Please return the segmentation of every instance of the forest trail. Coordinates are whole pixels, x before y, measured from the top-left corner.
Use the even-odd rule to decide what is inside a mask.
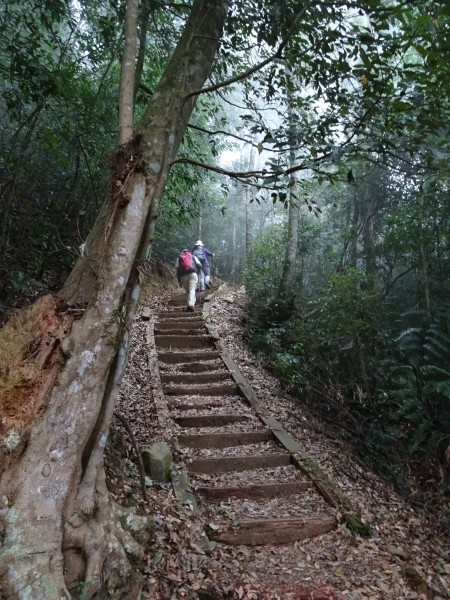
[[[206,523],[209,539],[224,543],[251,545],[284,544],[326,533],[337,527],[336,511],[323,499],[333,500],[333,486],[324,489],[325,475],[316,467],[313,474],[321,480],[318,489],[313,489],[313,480],[307,477],[311,471],[299,469],[308,459],[300,446],[259,403],[255,393],[226,350],[213,326],[207,322],[214,294],[202,299],[202,308],[195,313],[177,310],[185,301],[185,295],[175,296],[171,302],[173,309],[158,313],[154,329],[154,339],[158,354],[158,365],[163,393],[160,398],[160,418],[171,418],[180,430],[176,440],[178,456],[185,460],[187,472],[175,479],[175,491],[182,501],[191,486],[196,497],[215,504],[228,502],[228,514],[207,515],[212,521]]]
[[[118,425],[112,435],[119,433],[130,471],[124,486],[112,452],[107,458],[110,488],[121,502],[135,503],[154,517],[155,535],[144,570],[147,582],[143,598],[162,599],[180,598],[317,599],[437,600],[446,597],[444,572],[450,562],[443,540],[437,539],[427,519],[406,506],[391,488],[352,459],[343,445],[324,436],[318,423],[310,422],[298,405],[284,395],[279,386],[243,348],[239,324],[243,313],[241,293],[225,285],[192,314],[184,311],[185,295],[162,295],[150,301],[145,320],[135,321],[133,349],[119,409],[129,420],[142,447],[164,439],[174,451],[173,485],[149,486],[150,506],[142,503],[133,466],[133,452]],[[351,505],[373,529],[369,540],[351,532],[343,520]],[[319,470],[312,473],[316,483],[300,469],[304,447]],[[320,486],[331,492],[326,500]]]

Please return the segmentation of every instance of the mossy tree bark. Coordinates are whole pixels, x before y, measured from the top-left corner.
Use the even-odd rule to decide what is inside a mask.
[[[139,578],[129,578],[132,570],[127,558],[129,553],[139,553],[139,546],[127,537],[120,524],[125,521],[123,511],[113,505],[107,492],[101,456],[114,407],[111,399],[124,358],[116,345],[122,338],[123,317],[126,311],[124,299],[136,301],[131,290],[136,274],[136,260],[144,255],[149,231],[155,218],[168,175],[195,103],[196,96],[185,97],[202,87],[210,71],[227,12],[227,2],[223,0],[195,0],[190,15],[175,51],[144,115],[137,135],[114,156],[111,191],[84,246],[82,254],[60,294],[66,305],[79,308],[83,316],[74,322],[62,345],[64,358],[56,384],[49,390],[47,407],[41,418],[34,424],[28,444],[16,461],[3,473],[1,484],[3,535],[1,572],[5,595],[12,598],[55,599],[70,597],[69,587],[75,581],[82,585],[84,598],[91,598],[101,591],[111,598],[134,598],[139,594]]]

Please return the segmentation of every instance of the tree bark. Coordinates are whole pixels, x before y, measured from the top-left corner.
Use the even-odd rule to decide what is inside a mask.
[[[150,14],[150,8],[149,3],[144,1],[139,17],[139,43],[136,64],[134,84],[134,103],[136,102],[136,98],[141,82],[146,51],[147,34],[148,30],[148,25]]]
[[[295,274],[296,262],[298,250],[298,237],[300,210],[296,180],[294,176],[290,190],[290,196],[288,214],[288,230],[285,256],[278,294],[280,298],[289,298],[292,294],[292,284]]]
[[[114,169],[110,197],[105,201],[80,257],[61,292],[61,299],[83,311],[82,319],[75,321],[63,344],[64,362],[55,386],[48,392],[48,405],[42,417],[33,425],[28,445],[20,457],[3,475],[1,482],[2,512],[4,532],[1,571],[7,597],[42,599],[70,598],[68,587],[73,581],[83,582],[83,597],[90,598],[101,591],[109,598],[134,598],[139,594],[139,581],[130,586],[130,567],[123,546],[118,521],[120,510],[112,505],[106,489],[101,455],[114,408],[111,391],[117,383],[115,376],[123,367],[124,355],[114,346],[120,338],[125,314],[123,304],[125,297],[136,301],[135,260],[144,256],[146,240],[152,227],[172,162],[175,157],[197,96],[185,97],[202,87],[209,73],[227,12],[227,3],[223,0],[195,0],[190,15],[175,51],[145,113],[137,135],[117,152],[112,161]],[[64,569],[71,571],[65,582]],[[67,567],[76,564],[74,573]]]
[[[119,93],[119,145],[124,144],[130,141],[133,136],[134,122],[134,107],[135,85],[136,61],[137,37],[138,5],[138,0],[127,0],[126,11],[124,34],[124,51],[121,66]]]
[[[295,294],[292,288],[292,283],[295,275],[296,261],[298,250],[298,230],[299,226],[300,210],[298,194],[298,186],[295,173],[293,173],[290,180],[289,195],[288,220],[288,228],[285,254],[282,272],[278,290],[278,298],[281,303],[291,305],[295,303]],[[294,111],[292,105],[292,98],[290,92],[287,92],[288,106],[288,113],[290,128],[295,132],[296,126],[294,116]],[[290,157],[290,166],[292,167],[295,163],[295,150],[291,142]]]
[[[244,190],[245,213],[246,217],[246,235],[245,242],[246,256],[250,255],[249,254],[253,238],[253,221],[252,206],[251,201],[253,197],[251,190],[248,185]],[[252,143],[250,150],[248,165],[247,171],[253,171],[255,167],[256,157],[256,150],[254,145]]]

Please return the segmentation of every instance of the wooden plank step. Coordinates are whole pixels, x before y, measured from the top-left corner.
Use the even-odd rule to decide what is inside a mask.
[[[174,330],[177,331],[181,326],[185,331],[185,329],[192,330],[203,330],[204,332],[205,327],[204,323],[202,319],[189,321],[183,320],[170,319],[166,320],[158,321],[155,327],[159,330],[170,331]]]
[[[195,385],[163,385],[163,390],[165,395],[176,396],[194,395],[211,396],[228,396],[238,394],[238,387],[232,383],[228,384],[224,383],[225,384],[212,384],[207,386]]]
[[[174,296],[168,301],[171,306],[182,306],[186,305],[187,301],[187,297],[186,293],[181,293],[183,294],[178,294]],[[196,302],[199,306],[206,296],[210,294],[210,290],[206,290],[202,292],[196,292]]]
[[[186,402],[175,402],[171,403],[171,409],[180,410],[201,410],[216,407],[220,407],[224,405],[224,402],[218,399],[211,398],[198,401]]]
[[[246,421],[251,418],[245,415],[227,414],[217,414],[215,415],[209,415],[191,416],[177,417],[174,419],[177,424],[182,427],[219,427],[233,423]]]
[[[261,468],[270,468],[280,466],[285,466],[290,465],[290,455],[287,453],[278,453],[274,454],[224,457],[201,459],[196,459],[191,463],[187,467],[190,472],[196,473],[209,474],[235,472],[250,470]]]
[[[217,360],[220,356],[218,352],[210,350],[210,351],[199,350],[192,352],[183,351],[165,352],[158,352],[158,361],[168,364],[199,363],[201,361]]]
[[[187,347],[192,348],[196,348],[212,346],[212,340],[210,336],[205,335],[201,336],[189,335],[155,335],[155,343],[157,347],[164,347],[183,348]]]
[[[181,310],[177,310],[167,311],[161,312],[156,315],[159,320],[164,319],[173,319],[194,320],[200,320],[201,318],[200,314],[198,313],[188,311],[185,309]]]
[[[225,501],[231,498],[240,499],[265,499],[277,497],[284,497],[289,495],[298,494],[313,488],[313,483],[306,481],[277,482],[253,485],[234,486],[220,487],[216,488],[210,487],[200,487],[196,489],[197,493],[206,499],[212,501]]]
[[[346,600],[349,596],[344,596],[339,593],[337,589],[327,585],[319,588],[315,587],[307,587],[307,584],[301,585],[279,583],[271,582],[265,582],[259,578],[258,582],[253,583],[252,586],[258,598],[274,598],[294,600]],[[240,588],[244,589],[246,583],[244,579],[238,578],[229,584],[229,589],[237,590]]]
[[[157,325],[154,330],[155,335],[158,336],[172,335],[183,336],[195,335],[198,336],[204,335],[205,333],[204,327],[196,329],[188,328],[185,327],[185,324],[179,324],[176,329],[171,329],[161,328]]]
[[[200,373],[209,372],[212,370],[219,370],[223,368],[222,364],[217,365],[212,365],[206,362],[195,362],[191,363],[180,364],[178,368],[178,372],[191,373]]]
[[[196,435],[180,435],[177,440],[181,446],[196,448],[223,448],[265,442],[274,438],[269,430],[263,431],[240,432],[232,433],[216,433]]]
[[[226,381],[231,379],[231,374],[227,371],[220,371],[222,372],[200,373],[187,373],[183,374],[165,373],[161,374],[161,380],[163,384],[186,384],[193,383],[197,384]]]
[[[296,518],[274,519],[254,519],[242,520],[237,528],[229,531],[210,531],[207,536],[215,541],[233,545],[255,545],[278,544],[285,544],[327,533],[335,529],[337,522],[334,517],[324,517],[320,518],[308,518],[302,519]]]

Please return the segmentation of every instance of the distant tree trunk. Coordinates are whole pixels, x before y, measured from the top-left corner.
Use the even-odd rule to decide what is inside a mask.
[[[252,205],[251,201],[253,197],[252,195],[252,191],[248,185],[244,191],[244,195],[246,223],[246,236],[245,243],[246,255],[249,256],[250,248],[252,243],[253,235],[253,218]],[[253,171],[255,167],[256,157],[256,150],[253,144],[250,148],[249,158],[247,171]]]
[[[201,88],[209,73],[227,12],[226,0],[194,0],[191,12],[174,53],[144,115],[138,132],[129,143],[122,145],[112,161],[113,175],[110,197],[105,201],[80,257],[61,292],[59,309],[54,312],[68,331],[48,347],[47,353],[56,355],[55,368],[61,368],[39,390],[42,416],[33,423],[27,445],[22,442],[20,456],[12,456],[0,483],[2,502],[1,513],[3,529],[1,575],[6,598],[42,600],[70,598],[69,587],[78,581],[83,587],[83,597],[138,598],[140,583],[124,551],[139,553],[138,546],[124,530],[124,511],[113,505],[106,490],[102,454],[114,406],[118,381],[126,359],[126,350],[121,344],[127,311],[123,303],[130,299],[136,304],[139,287],[135,285],[138,261],[143,258],[172,162],[176,155],[196,99],[188,94]],[[81,316],[71,327],[68,310]],[[38,402],[31,393],[28,402]]]
[[[202,217],[203,216],[199,215],[197,223],[197,239],[200,240],[202,239]]]
[[[288,310],[293,308],[295,304],[295,294],[292,288],[292,283],[294,279],[296,266],[296,261],[298,249],[298,234],[300,210],[298,194],[298,186],[295,174],[290,178],[288,216],[288,228],[285,252],[281,277],[278,289],[278,301],[285,306]],[[296,130],[295,114],[293,109],[292,96],[288,89],[287,93],[289,125],[292,132]],[[291,166],[295,165],[295,156],[294,143],[291,142],[290,156],[289,157]]]
[[[431,318],[431,300],[429,276],[428,267],[428,263],[424,241],[424,237],[421,229],[419,236],[419,252],[421,273],[421,277],[423,300],[427,317]],[[420,204],[421,223],[423,222],[424,214],[423,208],[424,204],[423,194],[419,199]]]
[[[360,220],[360,206],[358,198],[358,193],[356,189],[354,195],[352,204],[352,208],[350,228],[350,237],[348,243],[348,260],[349,266],[355,268],[357,267],[358,251],[359,226]]]
[[[364,203],[364,213],[362,227],[362,248],[364,260],[367,289],[373,290],[375,286],[375,263],[374,240],[374,222],[376,210],[377,199],[368,191],[366,200]]]
[[[428,270],[428,263],[422,237],[421,237],[419,241],[419,250],[421,269],[422,288],[424,304],[427,315],[429,318],[431,315],[431,300],[429,279]]]
[[[298,187],[295,177],[291,180],[290,195],[288,213],[288,231],[286,245],[286,249],[280,283],[278,291],[278,296],[286,299],[292,295],[292,284],[296,270],[296,262],[298,250],[298,237],[300,210],[298,195]]]

